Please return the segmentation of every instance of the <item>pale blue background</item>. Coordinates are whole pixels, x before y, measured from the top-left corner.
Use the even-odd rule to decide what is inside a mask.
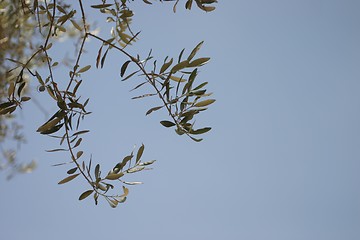
[[[62,186],[56,185],[69,167],[50,167],[53,164],[69,160],[61,154],[49,154],[42,150],[57,147],[57,141],[33,133],[46,119],[36,107],[29,103],[24,113],[20,114],[25,124],[29,145],[23,146],[20,156],[23,160],[37,159],[40,165],[34,174],[17,177],[9,182],[2,180],[0,186],[0,239],[134,239],[181,240],[185,239],[204,240],[360,240],[360,48],[360,0],[252,0],[248,1],[220,1],[214,13],[204,13],[195,8],[190,12],[179,6],[176,15],[171,12],[171,3],[153,5],[133,4],[136,16],[133,26],[134,30],[142,30],[141,39],[135,46],[143,56],[153,47],[153,54],[161,59],[167,55],[176,56],[184,46],[190,51],[200,40],[206,40],[199,55],[212,57],[211,63],[202,68],[198,81],[209,81],[208,89],[212,91],[217,101],[196,123],[214,127],[202,143],[195,143],[184,137],[179,137],[171,130],[163,128],[158,122],[166,118],[166,112],[157,112],[147,117],[143,116],[148,109],[159,102],[129,99],[146,91],[128,92],[141,81],[135,78],[124,83],[118,80],[119,69],[125,58],[111,54],[103,71],[84,74],[85,84],[81,89],[83,96],[92,98],[88,109],[94,112],[84,123],[84,128],[91,128],[91,132],[82,146],[87,155],[93,154],[93,159],[109,167],[131,151],[134,144],[146,146],[144,159],[158,159],[153,170],[135,175],[132,180],[145,181],[144,185],[131,187],[128,202],[112,210],[104,200],[96,207],[89,198],[80,203],[77,198],[87,187],[80,178]],[[88,61],[93,64],[99,44],[92,39]]]

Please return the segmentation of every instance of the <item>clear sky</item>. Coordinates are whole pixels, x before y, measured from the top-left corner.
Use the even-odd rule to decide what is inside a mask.
[[[148,5],[132,3],[136,14],[133,29],[143,30],[133,52],[145,56],[151,48],[160,61],[166,56],[176,56],[184,47],[190,51],[199,41],[205,41],[199,55],[212,57],[211,62],[202,68],[198,81],[209,81],[208,89],[214,93],[217,102],[198,119],[197,123],[214,127],[201,143],[195,143],[161,126],[158,121],[166,119],[166,113],[158,112],[146,117],[145,111],[157,104],[152,101],[129,99],[137,93],[129,92],[140,80],[119,81],[119,71],[124,58],[112,54],[104,70],[89,72],[81,94],[92,99],[88,108],[93,112],[83,124],[92,130],[83,143],[83,150],[95,160],[109,167],[131,151],[134,144],[145,144],[144,160],[158,159],[153,170],[135,175],[133,180],[144,181],[143,185],[131,187],[128,201],[114,210],[103,201],[96,207],[90,198],[80,202],[76,198],[87,188],[80,178],[61,186],[56,183],[64,177],[68,168],[50,166],[68,160],[60,154],[43,152],[57,146],[57,141],[33,133],[46,119],[35,105],[30,103],[20,115],[26,126],[28,144],[22,147],[19,157],[25,161],[36,159],[40,165],[33,174],[19,176],[8,182],[3,179],[0,185],[0,238],[12,240],[29,239],[94,239],[219,240],[360,240],[360,27],[360,0],[244,0],[240,1],[219,1],[216,12],[204,13],[195,8],[189,12],[179,6],[176,14],[172,13],[172,3]],[[99,44],[92,40],[88,61],[93,64]]]

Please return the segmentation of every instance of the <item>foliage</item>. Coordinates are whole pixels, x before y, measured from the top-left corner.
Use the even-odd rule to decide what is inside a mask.
[[[64,184],[82,175],[89,185],[89,189],[80,194],[79,201],[92,195],[97,205],[99,197],[105,198],[112,208],[126,200],[129,190],[125,185],[136,185],[142,182],[128,182],[123,179],[125,175],[145,170],[156,161],[141,161],[146,146],[142,145],[114,165],[106,174],[102,174],[102,168],[100,164],[93,164],[91,158],[86,160],[81,149],[82,142],[89,130],[80,128],[82,120],[90,114],[88,109],[89,98],[83,100],[79,93],[85,72],[89,71],[93,66],[89,65],[83,66],[81,61],[86,48],[87,40],[91,38],[97,40],[100,44],[94,64],[96,68],[103,68],[109,51],[114,51],[127,58],[119,70],[122,82],[136,76],[145,80],[133,89],[147,88],[148,93],[132,98],[139,99],[155,96],[160,100],[160,104],[149,109],[146,115],[162,109],[168,114],[169,118],[159,122],[167,128],[174,128],[176,133],[180,135],[185,135],[198,142],[203,140],[197,136],[210,131],[210,127],[195,128],[194,116],[206,110],[215,100],[207,97],[211,95],[205,88],[207,82],[196,84],[198,69],[209,61],[209,57],[196,57],[203,43],[202,41],[186,55],[184,48],[176,58],[167,56],[160,64],[150,53],[143,57],[139,54],[133,56],[126,50],[139,38],[139,33],[134,33],[130,27],[134,13],[129,7],[131,2],[123,0],[108,1],[104,0],[90,6],[106,16],[107,22],[114,25],[110,36],[106,38],[98,35],[91,31],[91,25],[86,16],[87,2],[78,0],[78,10],[68,2],[57,0],[50,1],[44,0],[22,1],[14,2],[7,0],[1,2],[1,36],[2,59],[9,60],[0,62],[1,92],[0,114],[2,123],[18,109],[31,99],[27,93],[28,81],[33,80],[39,82],[38,91],[47,93],[57,107],[56,112],[36,130],[41,134],[58,138],[60,147],[48,152],[67,152],[74,166],[67,171],[67,176],[58,183]],[[62,33],[66,33],[79,39],[76,60],[72,63],[67,84],[63,87],[54,73],[54,68],[59,68],[63,63],[55,60],[51,50],[58,40],[57,36]],[[203,11],[211,11],[215,9],[212,5],[216,0],[186,0],[185,9],[191,9],[193,1]],[[120,183],[122,190],[120,194],[114,183]],[[179,0],[175,0],[173,9],[175,13]],[[147,0],[142,0],[147,4],[153,4]],[[18,26],[19,31],[14,30],[13,26]],[[34,41],[25,41],[30,38]]]

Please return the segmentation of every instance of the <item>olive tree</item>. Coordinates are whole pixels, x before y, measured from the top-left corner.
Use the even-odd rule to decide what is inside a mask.
[[[158,60],[151,53],[131,55],[128,48],[136,48],[135,42],[140,36],[140,32],[132,31],[131,22],[135,16],[131,8],[131,0],[102,0],[97,3],[80,0],[76,1],[56,0],[20,0],[16,1],[4,0],[0,3],[0,117],[0,141],[5,142],[11,139],[22,143],[23,137],[19,131],[20,127],[14,117],[18,109],[26,106],[26,102],[32,100],[28,93],[46,93],[57,109],[48,120],[36,128],[38,133],[57,138],[60,145],[48,152],[66,152],[72,165],[59,184],[64,184],[80,176],[88,183],[88,188],[80,194],[79,201],[92,195],[96,205],[100,197],[106,199],[112,208],[126,200],[129,190],[127,186],[142,183],[126,181],[126,175],[145,170],[156,160],[143,161],[144,143],[117,162],[108,170],[103,170],[101,164],[91,159],[86,159],[81,145],[90,129],[82,129],[81,121],[86,117],[91,116],[88,110],[89,98],[82,96],[81,88],[85,72],[103,68],[109,51],[114,52],[126,59],[119,68],[121,81],[136,77],[144,80],[133,89],[145,88],[148,93],[132,98],[139,99],[153,96],[158,98],[158,104],[149,108],[145,115],[158,111],[164,111],[167,117],[159,123],[167,128],[173,128],[178,135],[184,135],[197,142],[203,140],[198,136],[209,131],[210,127],[195,127],[195,116],[204,111],[215,101],[205,88],[207,82],[197,82],[198,69],[208,62],[210,58],[196,56],[203,43],[202,41],[188,51],[183,50],[176,56]],[[66,64],[71,66],[66,82],[60,80],[53,69],[64,67],[65,62],[57,60],[51,49],[58,43],[60,34],[65,34],[78,40],[75,50],[76,58]],[[107,37],[95,33],[86,11],[89,7],[98,10],[100,14],[105,15],[107,24],[112,24],[112,30]],[[19,171],[25,171],[35,167],[34,162],[27,165],[18,165],[14,156],[15,150],[1,149],[4,154],[3,167],[7,165]],[[92,51],[86,47],[89,38],[99,42],[93,65],[84,65],[82,60],[85,51]],[[203,11],[209,12],[214,10],[215,0],[185,0],[185,8],[190,10],[194,4]],[[37,81],[37,89],[30,89],[30,81]],[[181,0],[173,0],[174,13]],[[143,0],[144,4],[154,4],[155,1]]]

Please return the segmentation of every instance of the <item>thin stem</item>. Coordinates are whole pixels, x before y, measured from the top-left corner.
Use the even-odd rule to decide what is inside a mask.
[[[172,119],[173,119],[177,126],[182,128],[180,124],[178,122],[173,114],[172,115],[171,109],[168,103],[162,95],[160,91],[157,87],[155,83],[146,71],[142,63],[135,58],[124,50],[113,44],[91,33],[88,33],[88,35],[97,39],[102,42],[107,44],[121,52],[133,61],[138,67],[146,77],[147,80],[150,84],[155,90],[159,97],[162,101]]]
[[[53,16],[52,14],[49,30],[44,44],[44,48],[46,48],[48,44],[48,40],[49,41],[52,29],[55,17],[56,5],[56,0],[54,0],[53,13],[52,12]],[[47,8],[47,1],[45,1],[46,6]]]

